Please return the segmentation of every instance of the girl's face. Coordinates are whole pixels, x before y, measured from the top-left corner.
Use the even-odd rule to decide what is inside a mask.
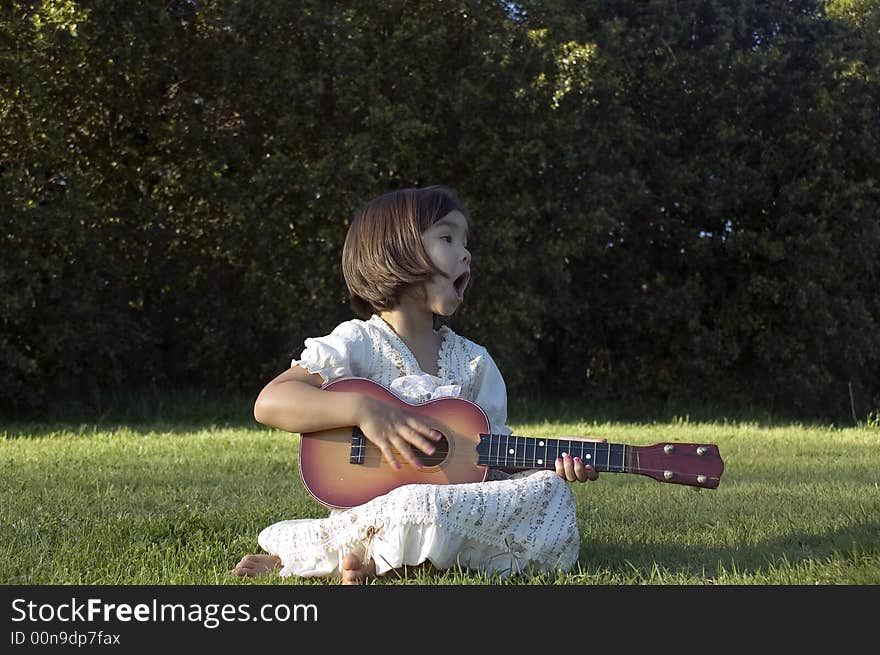
[[[463,300],[465,290],[469,282],[471,254],[467,249],[468,228],[466,218],[459,210],[454,210],[436,222],[421,234],[424,247],[432,262],[446,277],[437,275],[425,285],[426,301],[433,314],[448,316],[454,312]]]

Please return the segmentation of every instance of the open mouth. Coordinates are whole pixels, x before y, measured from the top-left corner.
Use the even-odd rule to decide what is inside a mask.
[[[465,290],[468,284],[470,276],[470,272],[466,271],[453,281],[453,286],[455,290],[457,296],[459,300],[463,300]]]

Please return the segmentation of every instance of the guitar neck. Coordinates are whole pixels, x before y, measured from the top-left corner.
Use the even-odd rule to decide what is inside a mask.
[[[555,469],[555,461],[566,454],[579,458],[599,472],[630,473],[647,476],[659,481],[705,488],[717,488],[725,466],[716,445],[683,443],[660,443],[649,446],[641,446],[570,439],[556,439],[480,433],[477,448],[479,466],[520,469]]]
[[[601,472],[636,472],[632,467],[638,465],[637,459],[633,462],[638,447],[604,442],[596,442],[577,440],[540,438],[509,435],[481,434],[477,448],[479,465],[500,468],[527,469],[555,469],[555,460],[565,454],[580,458],[582,462]]]

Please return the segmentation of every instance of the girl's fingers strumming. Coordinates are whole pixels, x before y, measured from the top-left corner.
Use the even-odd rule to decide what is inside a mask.
[[[440,433],[416,417],[412,416],[407,417],[406,425],[421,436],[425,437],[427,439],[437,441],[440,437]]]
[[[422,468],[422,463],[414,453],[407,440],[400,436],[396,435],[392,437],[392,441],[399,454],[403,456],[406,461],[415,468],[420,469]]]
[[[410,445],[416,448],[423,453],[428,456],[432,455],[436,452],[436,448],[434,444],[423,437],[418,436],[413,438],[409,441]]]
[[[397,461],[394,456],[391,448],[387,442],[379,443],[374,442],[377,447],[379,448],[383,458],[394,470],[400,470],[400,465]]]
[[[428,455],[433,455],[436,449],[434,443],[440,438],[435,436],[438,432],[426,425],[414,419],[410,419],[407,423],[409,430],[405,437],[409,443]]]

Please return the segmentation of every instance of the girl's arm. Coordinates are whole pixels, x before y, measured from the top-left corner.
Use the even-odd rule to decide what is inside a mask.
[[[254,408],[254,417],[261,424],[291,432],[303,433],[358,425],[367,438],[378,447],[388,463],[397,470],[400,466],[394,456],[394,450],[416,468],[421,468],[422,464],[409,447],[414,446],[430,456],[435,450],[433,443],[441,438],[440,433],[426,425],[417,415],[407,413],[392,405],[356,392],[330,392],[320,389],[323,381],[320,375],[311,373],[299,366],[294,366],[279,375],[265,386],[258,396]]]

